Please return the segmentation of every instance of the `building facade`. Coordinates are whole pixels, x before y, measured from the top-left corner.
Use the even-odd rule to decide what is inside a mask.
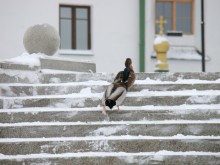
[[[202,49],[201,42],[201,0],[52,0],[21,0],[17,1],[9,0],[0,0],[0,18],[1,22],[0,39],[0,59],[11,58],[22,54],[25,50],[23,44],[23,37],[25,32],[30,26],[47,23],[53,26],[59,32],[61,40],[60,48],[54,56],[73,59],[75,60],[92,61],[96,63],[96,67],[97,72],[116,72],[123,69],[125,59],[128,57],[132,58],[135,71],[140,72],[154,72],[156,62],[153,47],[154,40],[158,33],[158,26],[155,22],[162,14],[167,22],[164,26],[164,33],[171,45],[168,55],[169,72],[175,72],[202,71],[201,66],[201,53]],[[220,4],[220,0],[211,0],[213,1],[204,0],[205,38],[206,72],[215,72],[220,71],[220,66],[218,63],[220,60],[218,41],[220,35],[218,32],[220,25],[216,20],[217,13],[219,13],[218,8]]]

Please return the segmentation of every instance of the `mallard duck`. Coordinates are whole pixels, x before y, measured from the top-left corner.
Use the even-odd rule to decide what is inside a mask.
[[[113,83],[110,84],[105,91],[102,100],[103,110],[103,114],[106,114],[106,106],[107,106],[111,109],[115,106],[117,106],[118,110],[120,110],[119,107],[123,102],[126,96],[127,90],[129,90],[132,86],[134,84],[135,78],[135,74],[133,69],[132,62],[130,58],[127,58],[125,62],[125,66],[126,68],[122,71],[118,72],[118,73],[115,78]]]

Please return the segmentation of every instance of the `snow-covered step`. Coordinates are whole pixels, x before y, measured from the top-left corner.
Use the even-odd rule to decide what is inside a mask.
[[[220,122],[211,120],[204,120],[199,122],[194,120],[180,120],[179,123],[172,120],[167,120],[165,121],[153,121],[149,122],[145,121],[139,122],[133,122],[125,121],[124,123],[116,122],[107,122],[103,125],[102,122],[89,123],[59,122],[51,122],[47,123],[43,122],[29,123],[1,123],[1,138],[40,138],[47,137],[45,138],[54,137],[73,137],[96,136],[124,136],[128,135],[135,136],[173,136],[179,134],[185,135],[206,136],[219,136],[219,132]]]
[[[10,60],[10,59],[3,61],[0,62],[0,68],[4,69],[15,70],[36,70],[45,69],[62,70],[80,72],[88,72],[93,71],[91,72],[96,72],[96,65],[94,62],[82,61],[77,61],[69,59],[61,58],[57,58],[53,57],[43,56],[35,58],[30,58],[31,56],[30,54],[28,57],[28,60],[23,56],[24,58],[21,57],[19,62],[17,56],[15,60],[15,58]],[[27,60],[28,61],[21,61],[23,60]]]
[[[38,66],[33,66],[21,64],[17,63],[16,65],[16,63],[4,62],[0,61],[0,69],[2,69],[6,70],[7,73],[7,70],[13,70],[28,71],[36,71],[40,69],[40,67]]]
[[[60,95],[76,93],[80,93],[81,91],[86,89],[89,88],[91,93],[99,93],[104,92],[104,91],[109,83],[105,81],[93,82],[95,81],[87,81],[89,82],[75,83],[70,83],[50,84],[2,84],[0,88],[1,88],[2,92],[2,96],[12,97],[13,96],[27,96],[46,95]]]
[[[220,72],[181,72],[169,73],[171,72],[165,73],[157,73],[151,72],[153,73],[137,73],[137,79],[140,80],[144,80],[149,78],[150,79],[160,81],[173,81],[188,80],[192,79],[193,80],[207,80],[211,81],[218,80],[220,77]]]
[[[116,73],[76,73],[68,71],[44,70],[34,71],[36,72],[30,71],[8,70],[4,69],[0,70],[0,83],[53,83],[57,83],[80,82],[93,80],[96,81],[101,80],[105,81],[112,82],[113,79]],[[158,81],[155,83],[160,83],[168,81],[177,82],[189,80],[192,82],[196,80],[209,81],[218,81],[219,83],[220,77],[220,72],[207,73],[193,72],[189,72],[191,73],[185,72],[187,73],[136,73],[136,80],[147,80],[147,81],[151,80]]]
[[[65,94],[80,93],[82,89],[83,90],[90,88],[91,92],[92,93],[99,93],[104,92],[107,87],[109,83],[105,81],[87,81],[89,82],[71,83],[49,84],[2,84],[0,88],[1,88],[2,92],[2,96],[12,97],[13,96],[27,96],[46,95],[60,95]],[[169,84],[134,84],[132,88],[131,88],[129,92],[136,92],[141,91],[144,89],[150,91],[172,91],[193,90],[199,90],[197,91],[206,90],[219,90],[220,92],[220,83],[213,83],[209,82],[211,83],[185,84],[177,84],[173,83]]]
[[[75,122],[79,121],[84,122],[103,121],[107,120],[112,121],[140,121],[145,120],[149,121],[166,120],[204,120],[215,119],[220,118],[220,104],[215,105],[200,105],[208,107],[205,109],[200,109],[199,107],[196,109],[190,109],[186,110],[182,109],[166,109],[166,107],[162,110],[157,110],[153,108],[150,110],[141,110],[137,107],[133,107],[132,109],[127,108],[127,106],[124,110],[122,106],[119,111],[117,110],[108,110],[108,116],[106,116],[101,113],[102,107],[97,108],[92,110],[87,111],[82,108],[67,109],[67,110],[64,109],[60,110],[52,109],[43,108],[38,110],[30,109],[28,112],[25,108],[23,112],[22,109],[17,111],[9,109],[1,110],[0,113],[0,122],[3,123],[31,122],[39,121],[43,122],[49,122],[53,121],[58,122]],[[218,107],[217,110],[213,108]]]
[[[0,83],[26,83],[28,84],[41,83],[45,84],[50,83],[62,83],[77,82],[92,81],[90,80],[97,81],[101,81],[101,80],[105,81],[112,82],[113,79],[115,74],[109,73],[82,73],[69,71],[51,70],[46,69],[37,71],[28,71],[18,70],[0,69],[0,74],[1,80],[0,78]]]
[[[16,64],[10,65],[5,63],[0,70],[0,164],[74,164],[120,164],[195,164],[220,164],[220,136],[219,132],[220,120],[220,72],[214,73],[201,73],[197,72],[187,73],[137,73],[135,84],[127,96],[120,111],[115,110],[109,111],[106,117],[101,112],[101,99],[106,86],[111,82],[116,74],[110,73],[93,73],[94,70],[82,72],[67,71],[73,69],[72,63],[60,61],[43,58],[39,67],[23,66],[16,69]]]
[[[63,70],[79,72],[96,72],[96,64],[93,62],[78,61],[74,61],[69,59],[68,60],[55,58],[42,58],[40,59],[41,65],[41,69],[48,69],[59,70]]]
[[[11,164],[15,165],[19,164],[45,164],[43,165],[52,164],[74,164],[89,164],[113,164],[117,165],[140,164],[144,165],[149,164],[159,165],[164,164],[173,164],[184,165],[189,164],[212,165],[216,165],[220,164],[220,159],[219,152],[197,152],[193,151],[183,152],[177,152],[162,150],[157,152],[141,152],[137,153],[115,152],[80,152],[74,153],[52,154],[45,154],[45,153],[25,155],[4,155],[0,154],[0,164]]]
[[[220,72],[207,73],[199,72],[192,72],[168,73],[138,73],[137,71],[136,76],[136,80],[152,80],[160,82],[161,81],[168,81],[177,82],[183,80],[193,80],[212,81],[219,81],[220,77]],[[43,77],[45,77],[43,83],[51,82],[52,77],[53,78],[59,80],[61,81],[59,82],[66,82],[65,78],[71,77],[71,76],[75,75],[76,78],[76,82],[90,81],[91,80],[97,81],[99,80],[112,81],[116,73],[69,73],[71,72],[62,73],[54,71],[42,70],[44,71],[41,71]]]
[[[162,92],[151,92],[146,90],[139,92],[130,92],[124,100],[123,105],[128,106],[138,106],[153,105],[157,106],[161,105],[165,106],[170,105],[180,105],[185,104],[189,105],[196,104],[220,104],[220,91],[184,91]],[[80,94],[60,95],[45,95],[37,96],[15,97],[0,97],[0,109],[10,109],[30,107],[52,107],[75,108],[92,107],[96,107],[101,105],[102,93],[90,93],[89,94],[90,90],[84,90]]]
[[[184,73],[136,73],[136,80],[143,80],[146,82],[157,83],[170,82],[177,82],[182,83],[181,81],[187,81],[195,82],[195,80],[204,81],[202,82],[210,81],[214,81],[219,82],[220,80],[220,72],[208,73],[202,73],[198,72],[192,73],[194,72],[186,73],[188,72]],[[75,81],[76,82],[81,82],[94,80],[92,81],[98,81],[102,80],[105,81],[112,82],[116,73],[80,73],[82,74],[76,73],[57,73],[53,73],[46,71],[42,71],[41,79],[41,83],[55,83],[59,82],[66,83]]]
[[[0,145],[5,149],[1,151],[3,155],[13,155],[36,154],[45,153],[56,154],[78,152],[95,152],[99,151],[112,152],[129,152],[133,153],[144,152],[157,152],[161,150],[165,150],[179,152],[193,151],[206,152],[219,152],[220,144],[220,136],[187,136],[179,135],[166,137],[166,136],[159,137],[145,136],[131,136],[128,135],[124,136],[100,136],[78,137],[61,137],[39,138],[16,138],[0,139]]]

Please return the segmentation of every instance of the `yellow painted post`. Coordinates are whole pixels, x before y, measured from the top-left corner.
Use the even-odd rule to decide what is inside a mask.
[[[164,27],[163,25],[168,22],[162,18],[164,17],[162,16],[160,16],[160,20],[156,20],[156,24],[159,24],[160,31],[160,35],[155,38],[154,43],[154,50],[156,51],[157,57],[157,61],[155,67],[155,72],[167,72],[169,71],[169,67],[167,61],[167,52],[169,49],[169,45],[170,47],[168,40],[164,37],[163,33]]]

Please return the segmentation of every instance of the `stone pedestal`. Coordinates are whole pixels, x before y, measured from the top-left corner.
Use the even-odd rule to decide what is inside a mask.
[[[169,67],[167,61],[167,52],[169,49],[169,43],[167,39],[163,36],[157,36],[154,42],[154,50],[156,51],[157,57],[156,55],[157,59],[157,62],[155,66],[155,72],[167,72],[169,71]]]

